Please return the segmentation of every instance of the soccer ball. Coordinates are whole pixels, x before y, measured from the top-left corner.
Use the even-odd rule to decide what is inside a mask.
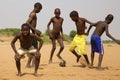
[[[59,63],[60,68],[61,67],[65,67],[66,65],[66,61],[63,61]]]

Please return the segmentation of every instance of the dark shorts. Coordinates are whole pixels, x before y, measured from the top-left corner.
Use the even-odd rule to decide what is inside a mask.
[[[102,54],[103,54],[103,47],[102,42],[100,36],[94,35],[92,35],[91,38],[91,46],[92,50],[91,48],[92,52],[96,52]]]
[[[61,38],[60,34],[58,34],[52,33],[53,39],[60,39]]]

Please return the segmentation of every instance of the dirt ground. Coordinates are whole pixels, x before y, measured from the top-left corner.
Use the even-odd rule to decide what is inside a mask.
[[[0,61],[0,80],[120,80],[120,45],[114,44],[104,44],[105,53],[103,58],[102,69],[101,71],[100,71],[96,69],[98,61],[98,55],[96,52],[94,64],[94,68],[92,69],[87,68],[89,67],[81,67],[80,61],[79,63],[76,63],[76,58],[71,52],[70,54],[69,48],[69,44],[65,44],[65,48],[61,55],[66,61],[67,62],[66,67],[60,67],[59,64],[59,60],[56,55],[59,49],[59,46],[57,46],[57,48],[53,57],[53,62],[52,64],[48,64],[49,57],[50,55],[51,45],[49,44],[44,44],[40,52],[41,54],[41,58],[40,65],[38,71],[38,77],[36,77],[33,75],[31,74],[34,72],[34,68],[25,68],[25,67],[27,60],[27,55],[24,60],[23,58],[21,61],[21,65],[23,76],[19,77],[15,74],[17,74],[17,70],[15,64],[14,57],[14,53],[10,45],[10,40],[11,42],[12,37],[0,37],[0,54],[1,52]],[[86,48],[88,55],[90,61],[90,45],[87,45]],[[18,49],[19,45],[18,42],[16,45]]]

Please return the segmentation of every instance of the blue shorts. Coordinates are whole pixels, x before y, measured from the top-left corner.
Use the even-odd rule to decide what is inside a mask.
[[[91,38],[91,46],[92,50],[91,48],[92,52],[96,52],[102,54],[103,54],[103,47],[102,42],[100,36],[94,35],[92,35]]]

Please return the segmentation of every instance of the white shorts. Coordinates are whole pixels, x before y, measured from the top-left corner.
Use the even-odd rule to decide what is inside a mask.
[[[36,52],[38,51],[32,46],[28,49],[19,48],[18,50],[17,50],[19,55],[23,55],[27,54],[29,57],[34,55],[35,51]]]

